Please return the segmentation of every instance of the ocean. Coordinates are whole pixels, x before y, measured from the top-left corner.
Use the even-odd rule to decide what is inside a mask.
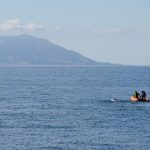
[[[148,97],[150,97],[150,67],[130,66],[36,66],[8,67],[1,66],[0,69],[0,150],[146,150],[150,148],[150,103],[139,102],[134,103],[129,100],[134,91],[136,90],[140,92],[144,89],[147,93]],[[118,100],[114,102],[113,98],[117,98]]]

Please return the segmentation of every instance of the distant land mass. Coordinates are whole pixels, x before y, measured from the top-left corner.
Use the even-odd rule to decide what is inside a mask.
[[[58,45],[56,45],[52,43],[47,40],[31,36],[32,35],[20,35],[18,36],[0,36],[0,65],[111,65],[113,64],[102,62],[97,62],[81,55],[81,54],[71,50],[68,50]]]

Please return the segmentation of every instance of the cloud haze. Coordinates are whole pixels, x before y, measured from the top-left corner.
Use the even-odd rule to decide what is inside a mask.
[[[40,31],[44,28],[42,26],[33,22],[32,22],[25,24],[21,23],[21,21],[17,19],[11,19],[5,22],[0,24],[0,32],[4,32],[16,30],[21,31],[33,32],[36,31]]]
[[[92,33],[94,34],[98,34],[97,35],[99,34],[102,35],[106,35],[119,34],[121,33],[121,30],[118,28],[94,28],[93,30],[92,28]]]

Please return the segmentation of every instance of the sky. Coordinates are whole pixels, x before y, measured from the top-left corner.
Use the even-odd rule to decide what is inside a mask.
[[[76,51],[85,56],[97,61],[102,62],[107,62],[128,65],[150,65],[150,0],[0,0],[0,36],[9,35],[31,34],[31,35],[47,39],[48,40],[67,49]]]

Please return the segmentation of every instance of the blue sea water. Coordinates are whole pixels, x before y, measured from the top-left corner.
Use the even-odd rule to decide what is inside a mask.
[[[132,103],[129,100],[135,89],[139,91],[143,90],[147,91],[147,94],[150,98],[150,67],[122,66],[72,66],[46,66],[37,67],[0,67],[0,150],[121,150],[146,150],[150,148],[150,103]],[[113,101],[113,97],[117,97],[118,101]]]

